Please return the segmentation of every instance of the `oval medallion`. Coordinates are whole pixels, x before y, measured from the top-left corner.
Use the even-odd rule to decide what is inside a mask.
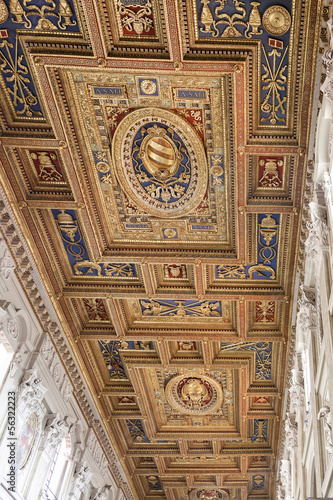
[[[121,121],[114,134],[112,152],[117,177],[121,186],[135,204],[141,207],[145,213],[161,217],[178,217],[186,214],[198,206],[202,200],[207,188],[208,177],[205,151],[201,140],[188,122],[174,113],[161,109],[147,108],[134,111],[128,115]]]
[[[166,387],[166,399],[171,406],[179,412],[189,414],[205,414],[212,413],[221,407],[223,399],[223,391],[221,386],[214,378],[204,375],[198,375],[188,376],[180,375],[172,378],[168,383]]]
[[[282,35],[288,31],[290,27],[291,23],[291,17],[288,11],[284,7],[277,5],[268,8],[263,15],[262,22],[265,29],[269,34],[277,36]]]
[[[195,489],[190,492],[189,497],[190,500],[227,500],[229,499],[229,495],[228,490],[219,489],[215,488],[203,488],[201,489]]]

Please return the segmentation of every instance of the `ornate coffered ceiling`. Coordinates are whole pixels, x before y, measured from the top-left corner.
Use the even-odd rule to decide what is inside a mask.
[[[52,3],[41,0],[0,0],[1,142],[1,178],[3,189],[21,228],[100,417],[117,452],[135,496],[139,499],[200,500],[273,499],[289,340],[302,201],[304,187],[321,4],[314,0],[295,1],[181,0],[62,0]]]

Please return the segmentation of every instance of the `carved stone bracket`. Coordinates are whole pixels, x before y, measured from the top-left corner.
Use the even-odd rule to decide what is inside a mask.
[[[293,370],[292,368],[292,382],[291,386],[289,390],[290,398],[290,410],[294,413],[298,407],[303,407],[305,399],[304,383],[303,372],[298,368],[297,364]]]
[[[89,468],[85,462],[79,462],[76,466],[72,482],[71,490],[70,495],[78,495],[83,492],[86,492],[92,475],[92,473]]]
[[[44,430],[42,436],[40,447],[45,448],[51,451],[55,449],[58,445],[64,438],[69,431],[69,426],[67,422],[61,418],[59,412],[54,414],[50,414],[48,415]]]
[[[277,500],[285,500],[285,491],[283,486],[280,482],[277,486],[277,490],[276,497]]]
[[[298,428],[297,423],[295,420],[295,415],[288,412],[286,413],[285,426],[285,441],[286,447],[289,451],[296,446],[297,446]]]
[[[317,323],[317,310],[315,304],[316,303],[315,296],[315,291],[312,289],[303,285],[301,285],[300,289],[301,293],[301,297],[298,301],[299,310],[297,316],[297,320],[298,324],[302,329],[306,335],[311,327],[316,327]]]
[[[93,489],[91,493],[90,500],[108,500],[111,487],[109,486],[104,486],[103,488]]]
[[[305,248],[306,252],[310,259],[316,260],[319,255],[320,250],[322,246],[328,245],[328,234],[329,232],[327,224],[326,212],[326,208],[322,206],[317,205],[314,203],[310,203],[311,215],[312,222],[307,222],[307,228],[309,232],[307,240],[305,242]]]
[[[36,368],[31,370],[27,370],[24,374],[21,382],[18,388],[17,395],[17,406],[22,414],[27,414],[33,411],[38,407],[42,401],[47,390],[42,384],[42,379],[38,376]]]
[[[324,54],[323,55],[323,62],[326,66],[326,78],[322,86],[321,87],[322,92],[325,94],[330,101],[333,101],[333,51],[331,50],[325,50]]]

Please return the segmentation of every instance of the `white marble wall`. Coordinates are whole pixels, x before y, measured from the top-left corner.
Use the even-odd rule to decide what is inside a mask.
[[[56,325],[48,318],[49,330],[45,331],[42,323],[27,296],[19,279],[22,274],[22,269],[18,270],[8,243],[0,235],[0,342],[11,360],[7,365],[5,360],[0,368],[0,375],[4,371],[0,391],[0,500],[14,499],[35,500],[45,498],[43,491],[58,444],[66,437],[66,459],[63,464],[62,477],[57,493],[58,500],[117,500],[125,497],[132,498],[120,467],[113,452],[106,455],[100,444],[101,426],[95,419],[96,426],[89,424],[75,396],[76,389],[64,364],[59,357],[51,334],[56,330]],[[7,445],[12,441],[8,431],[8,396],[15,392],[16,402],[16,438],[20,433],[22,428],[32,414],[36,415],[37,428],[34,442],[27,460],[21,470],[16,470],[15,485],[15,493],[7,479],[10,465],[8,461],[10,450]],[[78,381],[76,368],[69,357],[68,365]],[[30,275],[29,280],[34,276],[32,266],[26,262]],[[34,283],[34,289],[38,290],[38,284]],[[114,477],[114,469],[119,477]],[[38,301],[42,298],[36,294]],[[43,310],[44,318],[47,313]]]
[[[289,376],[289,387],[282,431],[282,440],[277,478],[277,498],[301,500],[311,497],[333,497],[333,324],[332,320],[333,308],[333,125],[333,43],[330,48],[324,55],[327,71],[327,78],[322,88],[323,98],[314,135],[314,161],[310,161],[306,191],[311,193],[303,210],[303,231],[305,241],[301,245],[300,264],[299,268],[300,286],[295,291],[295,295],[298,299],[297,313],[293,319],[293,334],[290,364],[293,368]],[[332,24],[331,20],[328,24],[328,32],[332,32]]]

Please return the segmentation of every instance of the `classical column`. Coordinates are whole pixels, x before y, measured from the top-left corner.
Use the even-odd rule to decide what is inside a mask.
[[[292,370],[292,377],[290,389],[289,388],[290,412],[289,414],[290,420],[286,423],[287,431],[290,424],[291,430],[293,429],[295,433],[295,441],[293,441],[291,436],[289,436],[289,445],[297,445],[297,449],[301,451],[303,448],[303,429],[305,410],[305,399],[304,380],[301,359],[301,353],[296,353],[294,367]],[[300,493],[300,497],[303,498],[303,476],[302,461],[298,459],[294,464],[294,468],[292,472],[294,478],[293,485],[301,484]]]
[[[326,403],[319,411],[317,419],[323,421],[323,423],[325,434],[325,447],[328,453],[331,454],[333,453],[333,417],[330,406]]]
[[[291,498],[291,463],[289,459],[282,459],[280,462],[280,483],[282,486],[282,492],[280,489],[280,494],[283,493],[282,499],[286,500],[290,500]]]

